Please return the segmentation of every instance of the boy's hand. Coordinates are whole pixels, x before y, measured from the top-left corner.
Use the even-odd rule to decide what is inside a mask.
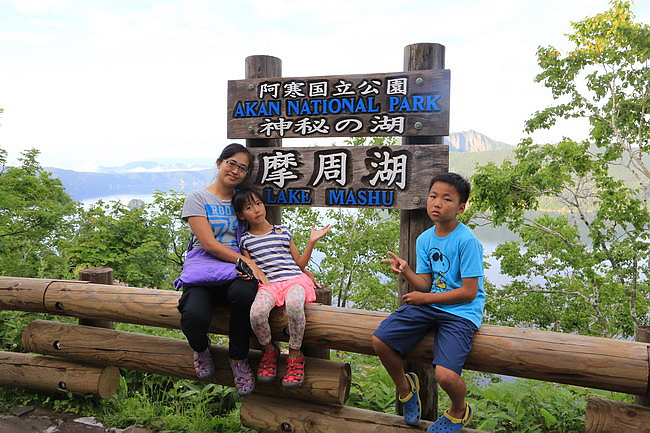
[[[400,274],[409,268],[408,264],[405,260],[400,258],[393,253],[388,250],[388,254],[393,258],[389,259],[382,259],[381,262],[390,264],[391,271],[396,274]]]
[[[316,225],[312,224],[311,233],[310,231],[309,241],[310,243],[314,243],[321,239],[332,227],[332,225],[327,225],[321,228],[322,229],[315,230],[315,226]]]
[[[402,300],[407,304],[416,305],[428,304],[427,298],[427,294],[422,292],[417,291],[413,291],[405,294],[402,296]]]

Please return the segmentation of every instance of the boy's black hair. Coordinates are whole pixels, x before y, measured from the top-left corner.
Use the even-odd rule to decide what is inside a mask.
[[[446,183],[455,187],[458,192],[460,196],[460,203],[467,203],[471,190],[471,184],[464,178],[458,174],[451,172],[443,173],[438,175],[433,178],[430,184],[429,191],[435,182],[442,182]]]
[[[232,198],[232,205],[236,213],[241,213],[248,201],[252,199],[253,195],[255,195],[261,199],[261,195],[259,191],[255,188],[248,186],[236,190]]]

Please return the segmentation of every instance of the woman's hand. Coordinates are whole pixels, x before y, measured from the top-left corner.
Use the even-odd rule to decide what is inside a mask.
[[[316,231],[315,226],[313,223],[312,226],[309,238],[309,242],[313,244],[314,243],[315,243],[323,237],[332,227],[332,225],[327,225],[317,230]]]

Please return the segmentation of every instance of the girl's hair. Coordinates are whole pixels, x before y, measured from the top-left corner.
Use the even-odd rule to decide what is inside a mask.
[[[222,151],[220,155],[217,159],[217,163],[221,162],[229,158],[238,153],[246,153],[249,159],[248,170],[243,180],[240,185],[243,185],[249,182],[252,171],[253,173],[254,158],[252,154],[249,149],[241,144],[237,143],[231,143],[225,147]]]
[[[232,205],[236,213],[241,213],[248,201],[253,199],[253,196],[257,196],[261,201],[261,195],[257,189],[252,187],[248,186],[236,190],[232,198]]]

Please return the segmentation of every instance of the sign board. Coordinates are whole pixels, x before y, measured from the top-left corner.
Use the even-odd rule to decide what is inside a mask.
[[[250,148],[254,156],[253,181],[261,188],[262,200],[268,205],[338,207],[360,207],[414,209],[425,207],[430,181],[433,176],[447,171],[448,147],[442,144],[431,145],[306,147]]]
[[[288,78],[284,77],[228,81],[227,136],[231,139],[258,139],[345,136],[386,136],[449,135],[450,70],[424,70],[381,74]]]

